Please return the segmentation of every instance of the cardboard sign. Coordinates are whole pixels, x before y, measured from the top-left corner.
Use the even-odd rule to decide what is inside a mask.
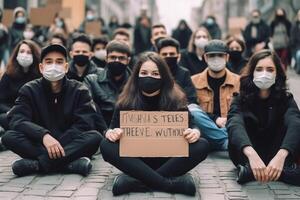
[[[101,34],[101,27],[100,22],[96,21],[91,21],[93,22],[86,22],[85,27],[85,33],[88,34],[95,36],[100,36]]]
[[[188,127],[188,112],[172,112],[134,111],[120,111],[120,128],[122,128],[124,132],[120,140],[120,156],[123,157],[187,157],[189,156],[187,140],[183,137],[183,133]]]
[[[3,17],[2,22],[6,27],[10,27],[12,24],[14,20],[14,15],[13,17],[14,10],[10,9],[4,9],[3,12]]]
[[[247,23],[248,23],[246,18],[244,17],[230,17],[229,20],[228,24],[229,32],[234,35],[240,34],[241,30],[242,30],[246,27]]]
[[[44,26],[50,26],[53,22],[56,12],[55,10],[45,7],[47,8],[31,8],[30,15],[30,20],[31,24],[35,25]]]

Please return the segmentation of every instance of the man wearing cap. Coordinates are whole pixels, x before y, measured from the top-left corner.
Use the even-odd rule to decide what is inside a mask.
[[[66,49],[62,46],[57,44],[53,44],[44,48],[41,54],[41,61],[39,68],[44,78],[34,80],[26,84],[19,90],[19,94],[14,106],[8,114],[10,129],[2,138],[2,143],[9,149],[23,158],[12,163],[12,171],[18,176],[23,176],[35,173],[47,173],[51,172],[70,173],[74,173],[84,175],[88,174],[92,166],[89,158],[96,152],[101,141],[102,137],[95,129],[99,127],[99,131],[103,132],[106,128],[105,123],[101,115],[95,111],[95,106],[87,88],[82,83],[72,80],[67,79],[65,75],[68,70],[67,55]]]
[[[202,110],[206,112],[213,121],[214,121],[218,128],[222,129],[223,131],[213,135],[205,134],[209,132],[202,131],[203,136],[207,138],[215,149],[227,149],[228,140],[227,133],[225,126],[227,119],[227,114],[229,110],[233,94],[239,92],[239,76],[231,72],[226,68],[226,64],[229,58],[228,50],[226,45],[223,41],[219,40],[211,40],[205,47],[204,52],[205,50],[204,58],[208,65],[208,68],[202,72],[193,76],[192,77],[192,81],[195,86],[199,103]],[[197,125],[204,124],[196,120],[199,117],[197,112],[193,112]]]

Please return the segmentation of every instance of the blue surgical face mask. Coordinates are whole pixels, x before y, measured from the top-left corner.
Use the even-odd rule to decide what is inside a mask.
[[[214,20],[211,18],[207,18],[206,22],[209,26],[210,25],[214,24]]]
[[[16,23],[20,24],[24,24],[26,22],[26,18],[22,16],[18,17],[15,19],[15,21]]]

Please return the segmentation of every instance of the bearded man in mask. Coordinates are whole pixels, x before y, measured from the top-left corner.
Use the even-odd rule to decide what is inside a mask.
[[[128,66],[130,59],[130,55],[131,55],[129,46],[125,42],[113,40],[107,44],[106,49],[106,66],[103,71],[97,74],[88,75],[85,79],[84,82],[90,90],[93,98],[98,107],[98,111],[102,111],[101,112],[106,122],[107,126],[110,124],[114,110],[117,99],[129,77],[131,72]]]
[[[65,75],[68,70],[67,55],[66,49],[62,46],[57,44],[53,44],[44,48],[41,54],[41,62],[38,67],[44,78],[36,79],[24,85],[19,91],[19,96],[16,100],[14,107],[8,112],[8,118],[10,125],[10,130],[6,132],[2,139],[2,143],[10,150],[19,155],[22,159],[15,161],[12,165],[12,171],[18,176],[24,176],[36,173],[48,173],[52,172],[67,173],[74,173],[86,176],[90,172],[92,165],[89,158],[96,152],[103,137],[96,130],[103,132],[106,128],[103,117],[96,112],[96,108],[89,91],[83,84],[76,81],[67,79]],[[101,124],[101,128],[97,126],[97,123]]]
[[[72,43],[71,47],[70,56],[73,59],[70,63],[70,68],[66,76],[70,79],[74,79],[78,81],[82,82],[87,75],[90,74],[96,74],[103,69],[97,67],[94,62],[91,61],[92,55],[93,55],[92,50],[92,43],[90,39],[87,35],[83,34],[78,34],[80,35],[75,36]]]
[[[239,92],[239,76],[231,72],[226,68],[226,64],[229,58],[228,48],[224,42],[220,40],[212,40],[204,47],[204,58],[208,66],[204,71],[196,75],[192,76],[192,81],[195,86],[199,103],[202,110],[206,112],[219,128],[224,130],[221,135],[216,135],[213,140],[209,140],[213,138],[207,138],[210,142],[214,144],[216,149],[226,149],[228,142],[228,137],[226,133],[225,126],[227,119],[227,114],[229,110],[233,94]]]

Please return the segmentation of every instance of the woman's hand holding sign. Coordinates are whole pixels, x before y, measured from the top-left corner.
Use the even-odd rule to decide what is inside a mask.
[[[200,131],[197,129],[193,129],[190,128],[186,129],[183,133],[183,134],[185,138],[189,143],[193,143],[199,140],[199,139],[201,135]]]
[[[109,141],[114,142],[118,141],[121,137],[123,133],[123,130],[120,128],[113,128],[115,129],[110,129],[106,132],[105,136]]]

